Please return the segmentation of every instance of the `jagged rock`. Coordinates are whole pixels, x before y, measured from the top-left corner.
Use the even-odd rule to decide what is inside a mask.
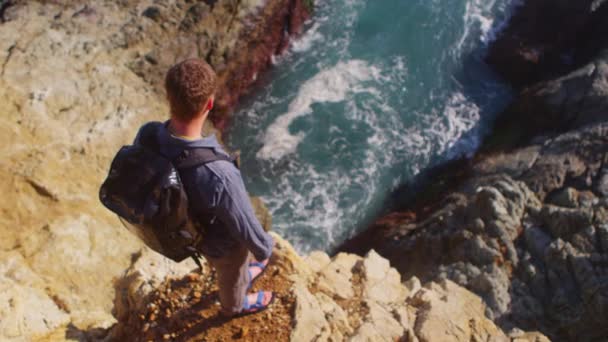
[[[554,238],[564,237],[568,237],[574,234],[579,230],[587,227],[593,223],[593,211],[586,209],[572,209],[556,207],[551,205],[545,205],[540,214],[540,220],[550,231]]]
[[[595,191],[601,195],[601,196],[608,197],[608,167],[603,167],[598,176],[596,185],[595,186]]]
[[[551,242],[551,237],[544,232],[541,228],[537,227],[529,227],[524,230],[524,235],[526,243],[528,249],[535,257],[540,258],[544,255],[547,248]]]
[[[383,304],[403,302],[409,294],[407,290],[401,283],[401,276],[395,269],[390,267],[389,261],[378,255],[375,251],[370,250],[363,261],[364,289],[364,297]]]
[[[490,145],[493,149],[521,147],[523,143],[528,142],[534,137],[546,133],[553,134],[585,127],[591,124],[606,122],[608,110],[608,49],[585,65],[565,76],[539,83],[525,89],[505,111],[496,122],[496,131],[495,138],[490,138]],[[580,166],[584,168],[584,164],[572,159],[573,167]],[[606,9],[606,19],[608,19],[608,5]],[[561,168],[569,168],[569,164],[565,164]],[[557,157],[567,155],[561,153]]]
[[[39,336],[48,334],[71,320],[63,301],[69,298],[58,296],[49,291],[45,291],[45,281],[29,267],[26,260],[17,252],[0,252],[0,275],[0,325],[0,336],[3,341],[26,341],[32,336]]]
[[[274,240],[275,244],[274,254],[271,258],[272,263],[285,272],[291,274],[297,274],[298,276],[292,280],[297,281],[303,278],[307,280],[313,276],[314,272],[306,261],[298,255],[290,243],[277,234],[271,231],[270,233]]]
[[[411,278],[404,282],[404,284],[408,290],[410,296],[416,293],[422,287],[421,284],[420,280],[415,276]]]
[[[297,299],[294,317],[295,325],[291,335],[291,340],[298,341],[314,341],[320,338],[323,333],[328,333],[330,330],[329,325],[317,300],[308,290],[304,284],[296,284],[294,287],[294,293]]]
[[[369,309],[369,312],[362,324],[355,333],[349,340],[354,342],[373,341],[384,341],[389,342],[393,341],[397,338],[404,335],[404,327],[396,320],[393,314],[377,303],[372,301],[373,302],[364,302]]]
[[[579,193],[574,188],[568,187],[558,192],[553,198],[549,200],[552,204],[563,207],[574,208],[579,207]]]
[[[608,15],[608,7],[604,1],[590,0],[583,0],[575,2],[565,1],[538,0],[522,2],[506,29],[501,32],[495,42],[491,45],[487,60],[498,73],[508,81],[517,86],[529,85],[543,79],[555,77],[581,65],[603,48],[608,47],[608,41],[605,37],[608,32],[604,24]],[[568,25],[563,24],[567,21]]]
[[[445,325],[440,328],[458,341],[470,341],[472,337],[488,340],[505,335],[484,316],[481,298],[448,281],[441,286],[433,284],[421,288],[419,279],[413,277],[403,284],[387,260],[372,251],[365,257],[343,253],[331,258],[325,267],[315,270],[304,260],[317,259],[326,260],[327,256],[320,252],[315,252],[316,257],[301,258],[289,243],[276,234],[271,232],[276,244],[269,269],[261,278],[265,289],[274,290],[279,299],[263,314],[228,320],[214,316],[218,306],[205,304],[205,299],[213,298],[215,289],[209,282],[210,271],[200,275],[190,272],[194,263],[185,263],[178,268],[170,264],[163,264],[164,259],[147,249],[135,256],[131,266],[116,283],[116,306],[114,312],[118,321],[109,338],[124,340],[136,336],[135,340],[153,340],[181,338],[187,340],[238,338],[268,339],[273,338],[300,341],[425,341],[429,338],[429,329],[440,323]],[[332,273],[350,275],[339,280],[337,284],[352,289],[352,295],[347,298],[341,296],[344,288],[325,286],[317,280],[326,276],[330,269]],[[289,336],[263,335],[270,325],[281,328],[274,330],[282,333],[286,328]],[[393,294],[382,297],[375,292],[384,281]],[[288,287],[275,287],[287,280]],[[457,332],[460,327],[468,329],[463,333]],[[185,299],[177,303],[176,299],[186,295]],[[190,300],[194,287],[197,294]],[[201,320],[212,323],[207,327]]]
[[[349,322],[347,313],[332,299],[322,292],[317,292],[315,296],[326,319],[329,324],[331,333],[328,339],[335,341],[342,341],[344,337],[352,334],[353,332]]]
[[[305,262],[309,265],[314,272],[318,272],[322,270],[324,268],[331,262],[330,258],[326,253],[319,251],[313,251],[308,255],[304,258]]]
[[[602,254],[603,253],[608,254],[608,224],[603,224],[599,225],[597,230],[598,238]]]
[[[438,284],[432,282],[416,294],[410,302],[417,308],[414,332],[421,342],[432,341],[509,341],[506,335],[488,319],[484,315],[485,308],[480,298],[473,295],[450,281],[444,281]]]
[[[496,162],[490,157],[481,161],[483,167],[473,168],[474,174],[457,189],[457,194],[448,196],[434,212],[426,215],[425,220],[415,223],[409,221],[406,233],[397,220],[393,225],[383,220],[382,238],[368,238],[381,255],[386,255],[405,277],[418,274],[424,281],[450,279],[480,295],[488,305],[486,315],[507,327],[518,326],[522,328],[540,330],[561,339],[583,336],[590,338],[606,335],[605,322],[598,313],[606,309],[602,283],[608,268],[603,260],[607,249],[605,222],[607,205],[591,192],[608,149],[608,123],[600,123],[558,136],[540,147],[528,148],[524,154],[532,156],[517,169],[519,157],[509,158],[507,153],[500,154]]]
[[[511,338],[511,342],[550,342],[550,341],[546,336],[541,333],[537,332],[524,332],[520,330],[516,331],[513,331],[509,333],[509,337]]]
[[[350,254],[340,253],[324,268],[321,271],[318,280],[318,286],[323,292],[335,294],[338,298],[349,299],[355,295],[352,282],[352,277],[353,269],[361,257]]]
[[[110,314],[113,304],[114,291],[111,285],[114,277],[119,275],[120,270],[128,266],[131,255],[127,248],[135,248],[139,245],[127,230],[116,232],[113,228],[86,215],[70,218],[66,217],[50,223],[37,233],[23,231],[19,239],[21,247],[20,251],[28,261],[32,270],[45,280],[44,288],[50,296],[60,298],[64,310],[71,315],[72,324],[82,328],[97,326],[109,327],[115,321]],[[122,241],[121,245],[117,246],[118,241]],[[106,272],[98,272],[104,268]]]
[[[117,320],[127,321],[132,313],[141,311],[147,303],[145,302],[146,296],[159,287],[160,284],[167,278],[179,278],[197,270],[197,266],[193,261],[189,259],[177,264],[153,251],[147,248],[143,248],[133,255],[131,265],[125,270],[123,275],[114,284],[115,295],[114,302],[113,313]],[[206,262],[202,260],[204,267],[209,267]]]

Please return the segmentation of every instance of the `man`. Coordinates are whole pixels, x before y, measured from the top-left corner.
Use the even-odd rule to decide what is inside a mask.
[[[239,170],[234,164],[225,160],[217,160],[200,166],[182,170],[180,174],[194,215],[205,223],[206,230],[200,251],[216,270],[219,289],[219,295],[223,313],[228,316],[240,315],[258,312],[270,305],[274,298],[274,293],[269,291],[247,294],[252,281],[263,271],[267,264],[274,244],[271,236],[265,232],[255,216]],[[180,155],[184,149],[203,147],[212,149],[217,153],[226,154],[213,135],[205,138],[201,136],[202,127],[214,103],[214,97],[217,86],[217,75],[206,62],[200,59],[188,59],[172,67],[166,75],[165,86],[170,107],[170,119],[164,123],[152,122],[141,127],[136,140],[136,145],[144,126],[148,132],[152,125],[161,153],[171,159]],[[251,253],[259,262],[252,262]]]

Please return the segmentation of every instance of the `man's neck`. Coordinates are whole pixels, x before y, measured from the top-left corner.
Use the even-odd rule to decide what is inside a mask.
[[[201,138],[201,134],[203,125],[207,115],[202,115],[202,116],[191,121],[187,122],[182,121],[172,117],[169,123],[169,129],[172,134],[183,137],[192,139],[196,139]]]

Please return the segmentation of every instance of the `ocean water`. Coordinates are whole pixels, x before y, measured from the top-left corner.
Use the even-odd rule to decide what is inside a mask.
[[[510,89],[499,81],[483,61],[486,47],[517,5],[513,0],[317,0],[315,13],[304,35],[292,43],[287,53],[275,59],[273,69],[258,79],[259,87],[243,101],[235,114],[226,138],[229,147],[241,151],[243,175],[248,189],[252,194],[262,197],[273,215],[273,228],[289,240],[302,252],[317,249],[329,250],[370,223],[381,212],[383,201],[391,191],[425,168],[444,160],[472,153],[494,117],[510,99]]]

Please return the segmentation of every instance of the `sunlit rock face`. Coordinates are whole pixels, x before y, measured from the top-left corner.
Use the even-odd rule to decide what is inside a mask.
[[[221,317],[217,303],[217,293],[212,281],[214,273],[206,267],[202,273],[187,272],[187,268],[168,274],[160,267],[149,267],[159,262],[151,255],[141,254],[117,284],[116,313],[119,323],[111,330],[111,335],[118,340],[132,339],[138,341],[169,339],[200,341],[229,339],[293,341],[500,341],[549,341],[540,333],[526,333],[520,330],[510,332],[509,337],[489,319],[485,316],[485,305],[480,297],[449,280],[421,285],[417,277],[413,277],[404,282],[388,261],[372,250],[365,256],[343,253],[331,258],[327,254],[317,251],[304,257],[297,254],[291,244],[272,232],[276,246],[268,268],[253,288],[274,291],[277,297],[273,305],[263,313],[228,320]]]
[[[64,329],[69,325],[70,336],[76,336],[96,327],[106,328],[116,321],[111,314],[114,297],[113,280],[122,274],[142,245],[124,229],[113,215],[99,204],[97,191],[106,174],[112,157],[119,147],[131,141],[137,128],[146,121],[167,119],[168,111],[162,90],[162,77],[171,64],[188,57],[205,57],[216,69],[220,77],[220,106],[214,117],[219,124],[225,119],[229,109],[254,82],[252,75],[268,67],[272,55],[280,52],[289,36],[284,32],[297,33],[307,12],[300,1],[233,1],[227,0],[196,2],[177,0],[173,1],[3,1],[0,5],[0,173],[1,180],[0,219],[0,282],[3,292],[1,315],[0,334],[2,340],[22,340]],[[256,202],[256,210],[267,227],[271,220],[261,203]],[[215,132],[209,124],[205,129],[206,133]]]

